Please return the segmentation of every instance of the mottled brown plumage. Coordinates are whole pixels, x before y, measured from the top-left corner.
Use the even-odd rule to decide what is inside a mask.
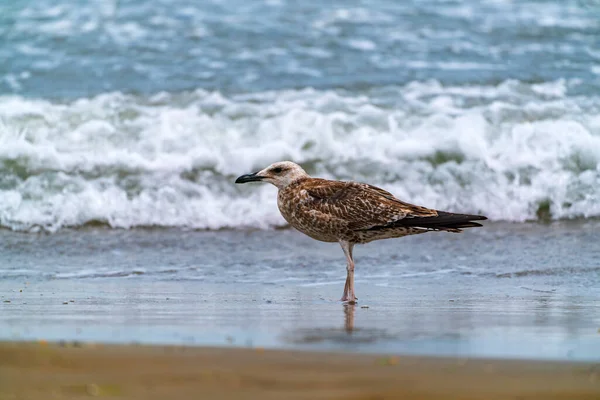
[[[334,181],[311,177],[299,166],[291,162],[278,162],[256,173],[240,176],[235,182],[266,181],[272,183],[279,188],[278,197],[278,206],[281,213],[290,225],[314,239],[326,242],[339,242],[346,255],[348,263],[346,284],[342,300],[354,303],[356,299],[354,292],[354,263],[352,255],[353,245],[359,243],[366,243],[376,240],[400,237],[432,231],[460,232],[464,228],[482,226],[473,220],[486,220],[485,216],[449,213],[414,205],[401,201],[385,190],[365,183]]]

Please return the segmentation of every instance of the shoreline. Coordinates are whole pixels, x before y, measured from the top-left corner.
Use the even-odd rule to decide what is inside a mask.
[[[443,397],[449,399],[499,399],[510,398],[537,399],[595,399],[600,397],[600,364],[585,362],[510,360],[391,355],[377,355],[238,348],[193,347],[183,346],[114,345],[83,343],[52,343],[36,342],[0,342],[0,399],[18,398],[41,399],[52,395],[61,398],[78,398],[82,396],[119,396],[133,399],[186,398],[287,399],[424,399]]]
[[[164,232],[175,231],[185,233],[216,233],[229,232],[246,234],[255,232],[272,231],[294,231],[295,229],[285,221],[280,224],[270,225],[266,227],[238,226],[227,226],[216,228],[210,228],[194,227],[183,225],[179,226],[165,225],[134,225],[129,227],[119,226],[114,226],[106,221],[91,221],[76,225],[66,225],[62,226],[56,230],[49,230],[42,227],[37,227],[40,229],[17,229],[4,225],[0,225],[0,232],[30,235],[56,235],[56,234],[81,231],[86,232],[100,231],[117,232]],[[600,224],[600,216],[591,216],[587,217],[582,215],[575,217],[552,219],[546,219],[542,218],[521,220],[491,219],[486,220],[485,226],[508,227],[515,227],[524,229],[534,226],[540,226],[552,228],[558,228],[568,226],[595,225]]]

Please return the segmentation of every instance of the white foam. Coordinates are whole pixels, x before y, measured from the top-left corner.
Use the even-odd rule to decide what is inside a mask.
[[[306,165],[318,176],[367,181],[384,187],[407,201],[453,211],[483,213],[496,220],[522,221],[536,219],[536,210],[547,201],[553,218],[600,217],[600,120],[597,116],[599,97],[569,97],[570,82],[560,81],[531,85],[509,80],[496,86],[446,87],[434,81],[387,88],[380,93],[353,95],[335,91],[289,90],[231,96],[205,91],[137,97],[113,92],[64,104],[12,96],[0,96],[0,225],[18,230],[41,229],[52,230],[99,221],[121,229],[139,226],[174,226],[209,229],[248,227],[264,228],[285,224],[276,207],[275,188],[264,185],[233,185],[236,176],[259,169],[277,160],[290,159]]]
[[[351,39],[348,41],[348,45],[353,48],[364,51],[369,51],[373,50],[377,47],[375,43],[373,41],[366,39]]]

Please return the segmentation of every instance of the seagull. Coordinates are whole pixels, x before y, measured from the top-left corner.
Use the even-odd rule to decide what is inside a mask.
[[[257,172],[240,176],[235,180],[236,185],[251,182],[269,182],[278,188],[277,205],[284,219],[294,228],[314,239],[325,242],[339,242],[347,259],[347,275],[343,294],[341,301],[350,304],[355,304],[357,300],[354,285],[354,268],[353,249],[355,244],[362,244],[377,240],[401,237],[433,231],[461,232],[463,228],[478,227],[483,225],[472,221],[487,220],[485,216],[479,215],[459,214],[436,210],[403,202],[387,191],[369,184],[350,181],[337,181],[310,177],[301,166],[290,161],[281,161],[273,164]]]

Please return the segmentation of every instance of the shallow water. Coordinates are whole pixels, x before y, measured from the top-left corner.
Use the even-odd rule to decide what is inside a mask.
[[[367,244],[356,249],[356,282],[359,305],[351,309],[338,303],[345,277],[344,255],[338,245],[315,242],[292,230],[207,232],[172,230],[118,230],[98,229],[66,230],[48,236],[2,232],[0,338],[189,344],[200,345],[250,346],[370,352],[557,359],[600,360],[598,343],[600,323],[600,271],[599,222],[549,224],[493,224],[458,235],[437,233]]]

